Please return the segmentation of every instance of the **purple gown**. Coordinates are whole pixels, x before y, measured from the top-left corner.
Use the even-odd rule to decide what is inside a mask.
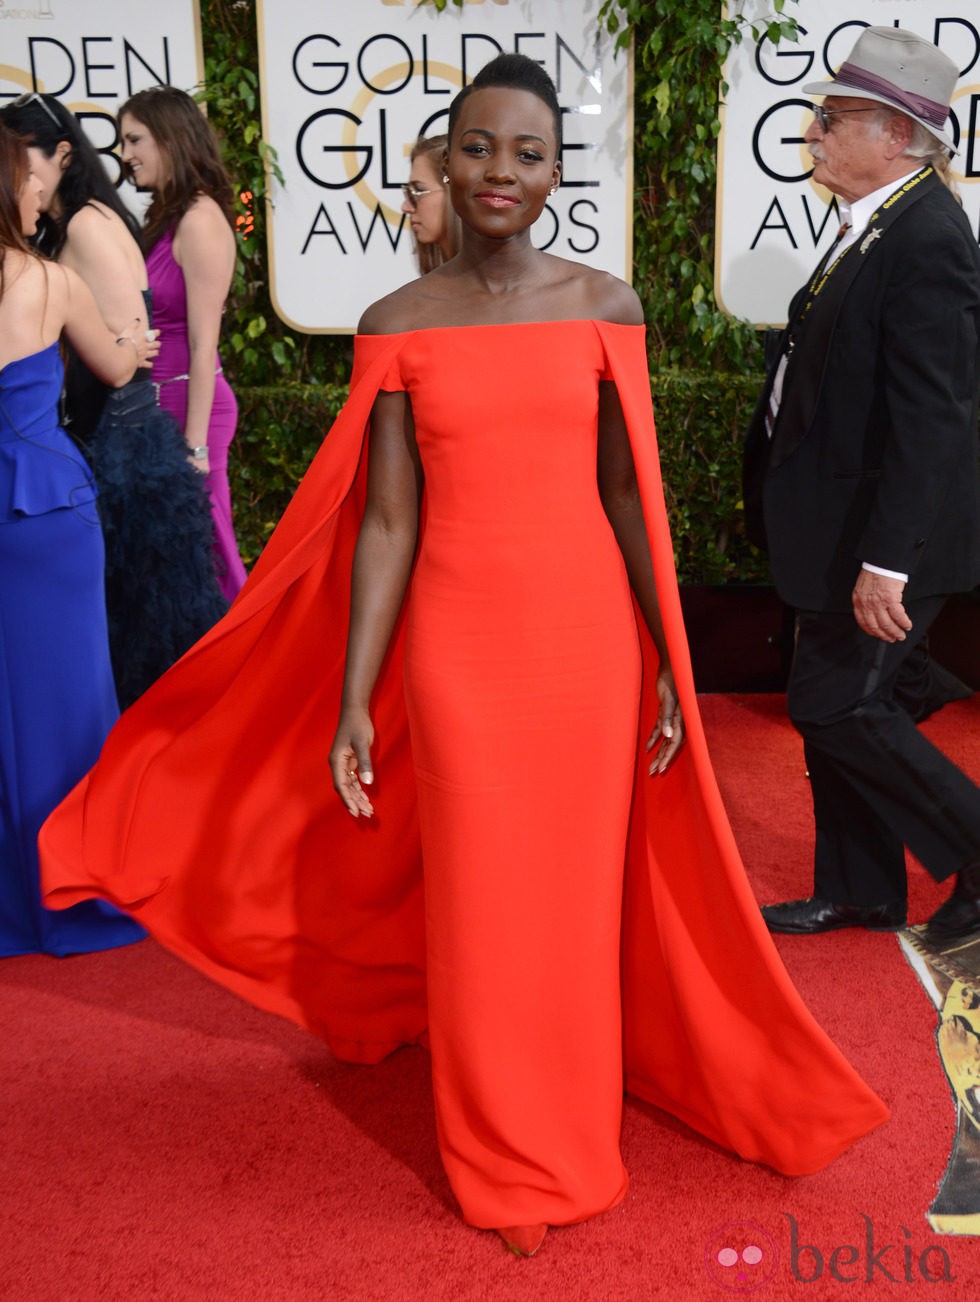
[[[168,231],[156,244],[147,257],[147,272],[153,299],[153,323],[161,331],[161,350],[153,362],[152,375],[159,388],[159,406],[172,414],[183,431],[186,421],[189,357],[186,288],[182,270],[173,257],[172,245],[173,231]],[[238,409],[234,393],[222,374],[220,357],[215,353],[216,383],[207,438],[210,468],[207,478],[215,535],[215,562],[220,586],[228,601],[233,600],[245,581],[246,572],[238,551],[234,530],[227,470],[228,450],[235,433]]]

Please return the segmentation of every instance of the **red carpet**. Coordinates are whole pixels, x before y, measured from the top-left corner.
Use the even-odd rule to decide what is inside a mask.
[[[819,1175],[794,1181],[737,1161],[653,1110],[630,1102],[625,1110],[624,1149],[633,1184],[624,1206],[586,1225],[552,1233],[535,1260],[511,1258],[493,1235],[466,1229],[459,1220],[436,1154],[426,1055],[413,1049],[371,1069],[341,1066],[308,1034],[238,1002],[151,943],[65,961],[32,956],[0,963],[0,1298],[14,1302],[162,1299],[219,1302],[332,1299],[591,1300],[717,1299],[752,1291],[757,1298],[927,1297],[974,1300],[980,1293],[980,1238],[934,1235],[924,1218],[949,1157],[956,1113],[935,1047],[936,1013],[892,936],[850,931],[812,939],[781,938],[778,948],[814,1013],[893,1110],[892,1120]],[[740,844],[760,901],[808,892],[811,817],[799,741],[784,717],[781,697],[704,697],[709,739]],[[924,729],[968,771],[980,778],[980,701],[946,707]],[[922,921],[948,892],[912,867],[912,921]],[[717,1251],[758,1246],[762,1259],[725,1268]]]

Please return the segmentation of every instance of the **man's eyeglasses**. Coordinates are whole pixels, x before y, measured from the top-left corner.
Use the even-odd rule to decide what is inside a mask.
[[[416,207],[420,198],[434,192],[430,190],[418,188],[411,183],[402,184],[402,189],[405,201]]]
[[[16,109],[25,108],[31,104],[36,103],[48,116],[60,132],[65,128],[54,112],[38,92],[27,92],[10,101],[10,107]]]
[[[864,108],[828,110],[821,106],[813,106],[812,111],[821,131],[826,132],[830,129],[831,123],[830,119],[835,116],[852,113],[878,112],[877,106]]]

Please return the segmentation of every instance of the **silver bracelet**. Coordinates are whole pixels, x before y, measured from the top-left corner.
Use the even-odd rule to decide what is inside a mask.
[[[198,459],[204,459],[208,454],[208,446],[197,446],[190,448],[191,458]]]

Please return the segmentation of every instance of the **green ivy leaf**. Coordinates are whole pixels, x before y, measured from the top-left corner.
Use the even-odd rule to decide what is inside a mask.
[[[668,114],[671,101],[671,89],[669,84],[665,81],[661,81],[656,87],[654,91],[654,95],[658,113],[661,118],[665,118]]]

